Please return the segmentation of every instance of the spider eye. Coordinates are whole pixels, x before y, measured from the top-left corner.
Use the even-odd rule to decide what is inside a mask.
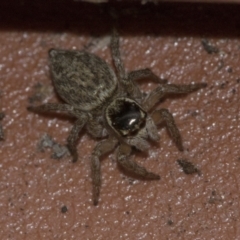
[[[145,124],[146,114],[135,102],[129,99],[130,100],[123,99],[119,99],[114,103],[116,104],[110,108],[109,115],[108,115],[111,121],[110,121],[113,128],[123,136],[132,135],[138,132],[138,130],[142,128]]]

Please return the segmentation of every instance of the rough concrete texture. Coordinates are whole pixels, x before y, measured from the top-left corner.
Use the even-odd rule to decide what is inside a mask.
[[[5,140],[0,142],[0,239],[18,240],[27,239],[129,239],[144,240],[150,239],[173,240],[177,239],[212,240],[240,239],[239,193],[240,189],[240,111],[239,107],[240,95],[240,67],[239,6],[189,5],[166,4],[157,6],[149,5],[142,6],[135,4],[94,6],[78,2],[68,5],[63,1],[54,1],[58,8],[54,8],[54,4],[28,1],[15,6],[9,2],[1,5],[0,42],[0,87],[1,91],[0,110],[5,113],[5,118],[1,121],[5,132]],[[74,119],[55,114],[47,115],[30,113],[25,109],[28,105],[34,103],[61,101],[54,92],[48,68],[47,53],[50,48],[85,49],[96,54],[112,64],[108,46],[111,27],[115,21],[121,36],[121,52],[126,68],[130,70],[149,67],[158,75],[167,79],[171,83],[181,84],[195,82],[206,82],[209,87],[188,95],[168,98],[159,107],[167,108],[173,113],[183,138],[184,152],[179,152],[164,128],[158,129],[162,140],[150,148],[148,153],[137,153],[133,156],[138,163],[161,176],[160,181],[144,181],[127,176],[117,167],[114,153],[102,158],[102,186],[99,206],[92,206],[92,191],[89,158],[97,141],[83,132],[78,143],[79,161],[73,164],[69,155],[65,154],[60,160],[51,158],[54,144],[64,145]],[[176,161],[185,158],[198,168],[202,174],[186,175]],[[147,92],[157,86],[150,82],[144,81],[141,88]],[[46,133],[53,138],[46,138]],[[43,144],[39,146],[41,139]]]

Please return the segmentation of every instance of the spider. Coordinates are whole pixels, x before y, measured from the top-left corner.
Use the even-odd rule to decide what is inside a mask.
[[[93,188],[93,204],[97,205],[99,201],[101,183],[100,160],[101,156],[112,151],[117,147],[117,163],[126,171],[144,179],[159,180],[160,176],[147,170],[134,161],[130,156],[133,148],[139,149],[141,151],[147,151],[150,146],[149,141],[158,141],[159,137],[157,127],[160,123],[165,123],[171,137],[179,150],[183,152],[183,147],[180,133],[174,121],[172,114],[166,109],[153,110],[156,104],[163,98],[170,94],[180,94],[189,93],[207,86],[205,83],[200,83],[185,85],[166,84],[166,80],[158,78],[149,68],[134,71],[127,73],[124,68],[120,55],[118,33],[114,29],[111,39],[111,52],[116,72],[102,59],[97,56],[84,51],[49,49],[50,68],[53,79],[53,83],[57,93],[66,103],[48,103],[38,106],[29,106],[28,110],[36,112],[62,112],[77,118],[67,139],[67,145],[75,163],[78,159],[78,155],[76,145],[80,131],[85,127],[90,135],[97,139],[103,139],[94,147],[91,157],[91,173]],[[148,94],[141,92],[137,83],[138,80],[147,78],[158,83],[158,85],[153,91]]]

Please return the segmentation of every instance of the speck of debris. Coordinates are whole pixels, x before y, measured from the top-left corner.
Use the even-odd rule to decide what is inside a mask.
[[[64,205],[61,209],[62,214],[63,213],[66,213],[68,210],[68,208]]]
[[[221,196],[218,196],[217,192],[214,190],[213,190],[210,197],[208,201],[208,203],[213,204],[219,204],[223,201]]]
[[[222,89],[227,85],[224,83],[222,83],[220,86],[221,90]]]
[[[128,211],[124,212],[128,215],[131,213]]]
[[[235,81],[238,83],[240,83],[240,78],[239,78]]]
[[[185,174],[192,174],[197,173],[199,175],[201,174],[199,169],[195,167],[192,163],[184,159],[178,159],[177,162],[182,169]]]
[[[236,89],[232,89],[232,93],[235,94],[236,93]]]
[[[122,178],[123,180],[127,180],[128,182],[128,184],[133,185],[133,184],[136,180],[136,179],[129,177],[127,177],[123,175]]]
[[[43,152],[45,149],[46,148],[52,148],[52,147],[54,143],[54,142],[51,137],[47,134],[44,134],[40,141],[38,145],[39,150]]]
[[[109,45],[110,43],[111,38],[110,35],[106,35],[108,36],[98,37],[92,38],[87,45],[84,46],[85,50],[92,50],[90,51],[95,52],[99,50],[99,49],[103,49],[104,47]]]
[[[0,120],[2,120],[5,116],[6,115],[2,112],[0,112]]]
[[[4,134],[3,129],[1,123],[0,125],[0,140],[4,140]]]
[[[205,51],[209,54],[218,53],[219,51],[220,50],[216,47],[210,44],[208,40],[206,39],[202,39],[201,42]]]
[[[193,117],[197,116],[199,114],[197,110],[188,110],[187,113]]]
[[[66,155],[67,154],[69,154],[69,151],[67,147],[65,146],[63,146],[57,143],[54,143],[52,149],[53,151],[53,155],[52,153],[51,158],[55,159],[59,159]]]
[[[34,85],[33,90],[34,91],[33,95],[28,98],[29,103],[32,104],[37,102],[41,102],[47,98],[47,97],[51,95],[52,91],[53,91],[51,86],[49,85],[44,85],[41,83],[36,83],[38,84]]]
[[[69,151],[67,147],[63,145],[61,145],[55,142],[49,135],[45,133],[41,139],[40,140],[38,144],[38,149],[42,152],[44,152],[46,148],[48,148],[52,149],[53,153],[52,152],[51,158],[55,159],[59,159],[65,156],[66,155],[70,155]]]
[[[220,86],[221,89],[225,88],[225,87],[228,83],[228,81],[221,83]]]
[[[232,73],[233,71],[234,70],[230,67],[227,69],[228,73]]]
[[[218,64],[218,70],[221,70],[224,66],[224,60],[223,62],[222,58]]]
[[[1,123],[0,124],[0,140],[3,140],[4,138],[4,134],[3,129]],[[2,120],[4,118],[5,114],[1,112],[0,115],[0,120]]]
[[[128,178],[128,182],[131,186],[135,181],[136,180],[132,178]]]
[[[170,227],[171,226],[173,225],[173,221],[172,220],[168,220],[167,223]]]

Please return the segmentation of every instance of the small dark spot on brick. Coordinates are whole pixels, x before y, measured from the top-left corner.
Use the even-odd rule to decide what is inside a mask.
[[[0,112],[0,120],[2,120],[5,116],[6,115],[2,112]]]
[[[128,215],[131,213],[128,211],[124,212]]]
[[[218,70],[221,70],[224,66],[224,60],[223,62],[222,58],[218,64]]]
[[[218,193],[214,190],[213,190],[210,197],[208,201],[209,204],[219,204],[223,201],[221,196],[217,194]]]
[[[225,88],[226,84],[227,83],[221,83],[220,86],[221,89]]]
[[[239,78],[235,81],[238,83],[240,83],[240,78]]]
[[[230,67],[228,68],[227,69],[228,73],[232,73],[233,71],[234,70]]]
[[[68,208],[64,205],[61,209],[62,214],[63,213],[66,213],[68,210]]]
[[[182,169],[185,174],[191,174],[198,173],[199,176],[200,174],[200,172],[198,168],[197,168],[190,162],[185,159],[178,159],[177,162]]]
[[[194,110],[188,110],[187,112],[190,116],[194,117],[198,115],[198,111]]]
[[[0,124],[0,140],[4,140],[4,133],[1,123]],[[5,114],[1,112],[0,113],[0,120],[2,120],[4,118]]]
[[[171,226],[173,225],[173,221],[172,220],[168,220],[167,223],[170,227]]]

